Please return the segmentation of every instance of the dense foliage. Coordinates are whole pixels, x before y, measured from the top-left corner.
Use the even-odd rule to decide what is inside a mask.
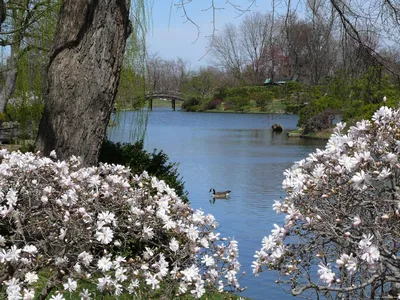
[[[194,112],[199,111],[201,102],[198,98],[194,97],[193,97],[188,100],[184,101],[181,106],[181,109],[185,111],[192,112]]]
[[[212,215],[206,215],[200,210],[194,211],[178,197],[173,189],[161,181],[145,172],[135,176],[124,166],[112,164],[102,164],[98,167],[81,167],[79,158],[73,157],[66,161],[58,161],[53,150],[49,158],[30,153],[10,152],[1,149],[0,180],[0,299],[14,299],[98,299],[106,295],[117,297],[123,293],[128,293],[140,299],[151,299],[162,285],[165,297],[169,299],[177,295],[188,294],[198,298],[208,289],[221,291],[226,287],[239,290],[237,276],[239,269],[237,241],[220,238],[215,231],[217,224]],[[132,243],[137,246],[132,253]]]
[[[168,161],[168,155],[163,152],[162,150],[157,152],[155,148],[152,154],[143,149],[143,141],[139,141],[132,144],[126,143],[114,143],[110,141],[105,141],[102,146],[100,153],[99,162],[106,163],[120,164],[130,168],[133,174],[140,174],[147,171],[150,176],[155,176],[160,180],[164,180],[168,186],[174,189],[176,193],[183,201],[188,202],[187,193],[184,188],[184,183],[178,172],[178,163],[172,163]]]
[[[285,171],[285,179],[282,184],[286,194],[284,199],[275,201],[273,208],[276,212],[286,214],[283,226],[275,224],[271,234],[263,239],[261,251],[256,252],[256,260],[253,264],[254,273],[258,274],[265,265],[268,269],[280,270],[281,278],[279,282],[290,285],[292,294],[298,295],[310,290],[322,297],[358,299],[380,299],[391,296],[400,297],[400,290],[398,284],[400,280],[400,196],[399,192],[400,180],[400,109],[394,110],[384,106],[375,112],[371,121],[364,120],[351,127],[347,133],[343,132],[345,124],[339,123],[324,150],[318,150]]]

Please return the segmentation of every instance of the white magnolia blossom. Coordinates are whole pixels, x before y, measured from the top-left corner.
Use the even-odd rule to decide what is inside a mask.
[[[329,285],[334,282],[335,277],[335,273],[330,269],[329,265],[319,264],[319,267],[318,274],[321,280]]]
[[[0,279],[0,286],[4,285],[3,293],[7,299],[31,299],[43,289],[37,283],[39,274],[49,274],[49,280],[56,275],[59,281],[52,290],[50,299],[59,300],[69,298],[68,293],[76,293],[82,299],[98,299],[105,293],[115,298],[124,293],[135,294],[145,287],[148,299],[154,297],[161,285],[173,283],[179,286],[178,294],[188,294],[197,298],[202,296],[207,288],[240,290],[238,276],[240,269],[238,245],[234,239],[221,238],[215,230],[218,225],[214,217],[199,210],[195,212],[177,196],[174,190],[155,177],[151,177],[145,172],[139,175],[132,175],[129,169],[120,165],[101,164],[97,167],[81,167],[79,158],[72,157],[66,161],[59,161],[54,151],[49,159],[33,153],[10,152],[0,149]],[[98,291],[84,289],[81,285],[91,281]]]
[[[280,270],[281,277],[286,277],[281,282],[292,282],[292,294],[299,295],[305,290],[314,289],[316,293],[333,291],[333,298],[339,294],[345,298],[388,297],[392,283],[400,281],[400,270],[398,266],[400,238],[400,110],[382,107],[373,114],[372,121],[365,120],[358,122],[345,133],[345,123],[339,123],[324,149],[317,150],[285,171],[282,186],[286,193],[285,197],[271,205],[274,211],[285,214],[282,225],[275,224],[270,235],[262,239],[262,248],[254,254],[255,260],[252,265],[254,274],[258,275],[266,267],[273,270]],[[386,282],[379,280],[384,277]]]

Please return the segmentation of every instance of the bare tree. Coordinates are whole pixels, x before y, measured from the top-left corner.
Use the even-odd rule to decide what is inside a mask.
[[[273,41],[271,38],[273,30],[273,17],[268,14],[264,14],[257,12],[246,16],[240,26],[241,39],[240,37],[241,44],[241,48],[246,66],[250,74],[249,82],[255,84],[259,84],[264,82],[267,71],[267,61],[274,61]],[[273,71],[270,67],[270,72]]]
[[[231,24],[227,24],[222,30],[221,34],[215,35],[210,45],[210,54],[213,56],[217,66],[223,68],[227,72],[231,74],[235,79],[240,81],[242,79],[242,75],[244,63],[244,60],[241,52],[240,51],[240,40],[241,36],[239,36],[238,31],[235,25]]]
[[[163,91],[172,90],[179,91],[184,84],[187,80],[189,74],[188,63],[181,58],[177,58],[176,60],[165,60],[160,57],[156,55],[153,55],[147,60],[148,88],[153,91]]]
[[[180,57],[178,57],[173,63],[171,67],[172,69],[172,75],[174,86],[175,91],[180,91],[182,87],[186,84],[188,80],[189,70],[189,63]]]

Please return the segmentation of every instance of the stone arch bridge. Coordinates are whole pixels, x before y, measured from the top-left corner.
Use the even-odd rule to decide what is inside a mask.
[[[152,110],[153,103],[153,99],[165,99],[171,101],[172,110],[175,111],[175,107],[176,101],[181,101],[181,102],[185,101],[184,96],[183,94],[177,91],[170,91],[166,90],[168,91],[155,91],[146,93],[146,99],[148,99],[149,103],[149,109]]]

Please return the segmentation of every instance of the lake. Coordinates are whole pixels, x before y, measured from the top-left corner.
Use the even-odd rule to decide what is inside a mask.
[[[154,149],[162,150],[168,155],[171,162],[179,162],[179,173],[183,177],[191,206],[195,209],[201,208],[204,212],[213,214],[220,225],[219,231],[223,237],[233,237],[239,241],[239,258],[246,275],[240,280],[241,286],[248,286],[241,295],[255,300],[276,299],[294,299],[291,295],[284,292],[280,286],[274,283],[278,276],[274,272],[266,271],[255,277],[252,273],[251,265],[255,251],[260,249],[262,238],[270,233],[274,223],[282,225],[284,216],[275,214],[272,208],[273,200],[285,196],[282,189],[283,171],[291,166],[294,162],[302,159],[317,148],[323,148],[327,141],[295,138],[288,138],[285,131],[295,129],[299,117],[294,115],[242,114],[218,113],[196,113],[173,111],[168,108],[155,108],[149,115],[145,147],[150,152]],[[129,142],[136,112],[121,112],[123,121],[118,127],[114,128],[110,136],[113,141]],[[231,190],[230,199],[211,202],[210,188],[217,190]],[[271,126],[275,123],[280,123],[284,129],[283,133],[278,134],[271,132]]]

